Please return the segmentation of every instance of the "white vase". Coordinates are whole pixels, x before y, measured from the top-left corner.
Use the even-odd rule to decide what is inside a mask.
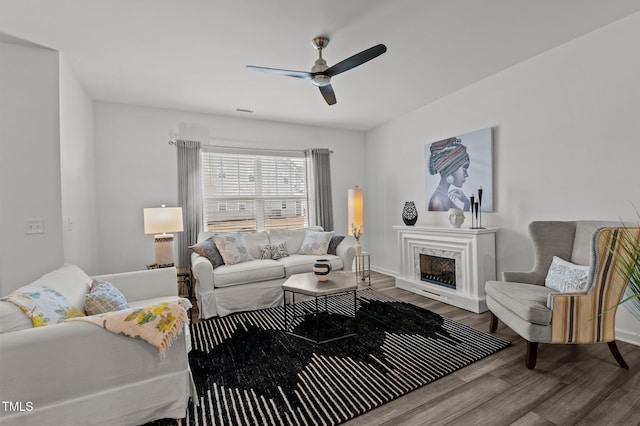
[[[359,241],[360,240],[356,240],[356,242],[354,246],[355,252],[355,256],[361,256],[362,254],[362,247]]]

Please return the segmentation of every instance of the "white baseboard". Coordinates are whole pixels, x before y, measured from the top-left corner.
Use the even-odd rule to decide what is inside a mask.
[[[399,275],[397,271],[393,271],[383,268],[373,265],[371,267],[372,272],[373,271],[378,272],[383,274],[388,275],[392,277],[396,277]]]
[[[615,335],[616,340],[618,340],[638,346],[640,346],[640,336],[637,332],[619,329],[620,328],[616,328]]]

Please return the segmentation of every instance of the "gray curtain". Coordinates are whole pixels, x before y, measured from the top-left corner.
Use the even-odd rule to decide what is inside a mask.
[[[329,149],[322,148],[308,150],[307,157],[310,165],[312,182],[309,186],[312,190],[313,198],[311,205],[314,205],[315,220],[315,224],[323,227],[325,231],[334,231],[331,176],[330,167],[330,153]]]
[[[177,140],[178,182],[178,201],[183,210],[184,231],[178,234],[177,242],[178,262],[179,266],[190,266],[190,253],[188,246],[195,244],[197,240],[198,233],[203,230],[203,211],[201,181],[201,153],[200,142],[196,141]]]

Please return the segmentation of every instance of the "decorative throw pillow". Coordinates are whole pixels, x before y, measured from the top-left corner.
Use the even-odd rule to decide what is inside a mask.
[[[32,321],[34,327],[38,327],[56,324],[62,322],[66,319],[85,315],[81,310],[74,306],[72,306],[64,296],[55,290],[44,287],[31,285],[22,287],[3,299],[17,305]]]
[[[587,266],[577,265],[554,256],[552,262],[545,280],[545,286],[561,293],[586,292],[588,283],[589,267]]]
[[[231,234],[220,234],[213,237],[216,245],[226,265],[231,265],[248,261],[253,260],[253,258],[250,253],[244,238],[241,233],[235,233]]]
[[[123,310],[129,308],[125,297],[120,291],[109,282],[94,280],[92,284],[90,292],[85,297],[85,310],[88,315],[93,315]]]
[[[210,237],[203,242],[187,247],[192,251],[208,259],[211,263],[214,269],[225,264],[225,263],[214,241],[213,237]]]
[[[261,253],[261,259],[270,259],[277,260],[289,256],[287,249],[286,242],[282,241],[277,243],[267,244],[260,244],[259,246]]]
[[[344,240],[345,236],[340,235],[336,235],[331,238],[330,242],[328,247],[327,254],[336,255],[338,255],[336,251],[339,244]]]
[[[307,231],[304,238],[303,242],[298,254],[305,255],[322,255],[326,254],[329,246],[330,241],[334,234],[333,232]]]

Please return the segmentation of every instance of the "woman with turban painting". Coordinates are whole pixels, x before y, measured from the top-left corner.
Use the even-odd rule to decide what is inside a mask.
[[[459,139],[455,137],[432,143],[430,147],[429,169],[430,175],[440,174],[441,179],[436,189],[430,199],[428,206],[428,211],[447,211],[451,208],[460,208],[464,211],[470,211],[470,201],[461,189],[468,176],[467,170],[470,164],[470,159],[466,148]],[[449,189],[452,184],[455,188]]]

